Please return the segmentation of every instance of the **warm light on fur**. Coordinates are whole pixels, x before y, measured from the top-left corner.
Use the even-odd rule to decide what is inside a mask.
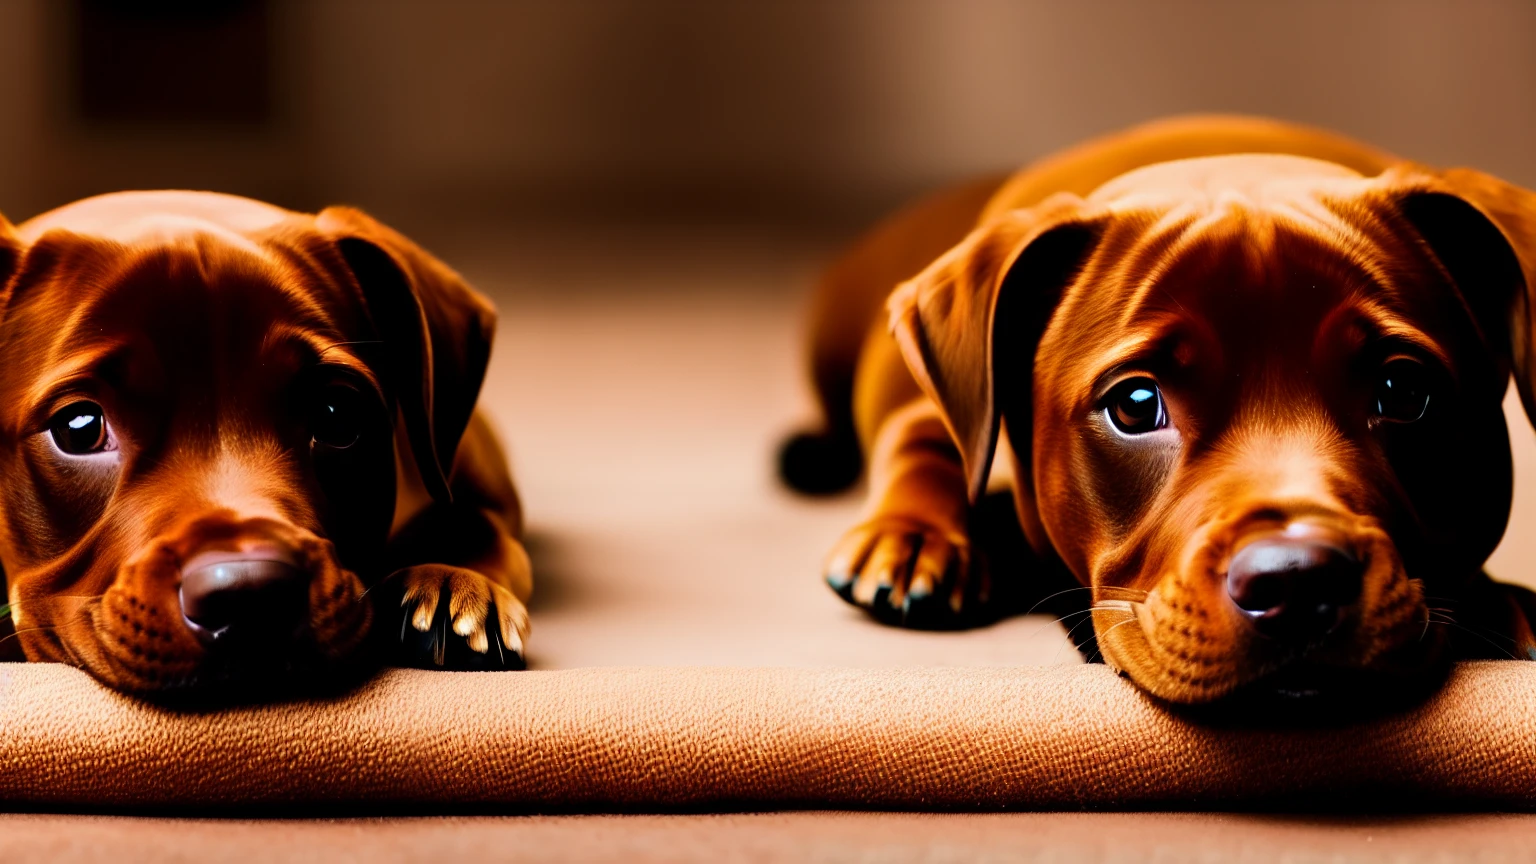
[[[0,280],[5,286],[0,334],[0,469],[0,550],[20,645],[29,659],[68,662],[123,690],[156,691],[312,673],[363,662],[370,629],[430,631],[440,603],[471,654],[502,652],[490,665],[520,665],[530,580],[516,495],[490,429],[472,414],[488,356],[495,312],[455,274],[408,240],[359,212],[340,207],[309,216],[230,196],[190,192],[143,192],[89,198],[12,227],[0,219]],[[231,658],[184,614],[183,571],[209,555],[279,561],[302,574],[307,601],[298,630]],[[358,443],[328,451],[313,439],[303,410],[311,391],[342,380],[365,408]],[[49,435],[50,416],[81,399],[100,405],[116,447],[83,455],[63,452]],[[442,665],[447,632],[430,632],[427,646],[387,648],[385,656],[398,662]]]
[[[1509,519],[1510,449],[1500,405],[1512,367],[1530,408],[1529,292],[1536,264],[1536,196],[1482,174],[1420,167],[1328,133],[1243,118],[1196,118],[1155,124],[1087,144],[981,189],[943,194],[876,229],[823,283],[813,346],[818,381],[851,380],[851,405],[836,404],[836,387],[821,386],[830,439],[857,437],[870,462],[867,516],[832,552],[827,577],[848,599],[887,619],[902,619],[938,595],[954,624],[977,619],[1001,580],[1031,580],[1064,565],[1089,590],[1099,652],[1149,692],[1177,703],[1209,702],[1297,664],[1404,679],[1429,676],[1450,657],[1536,656],[1526,613],[1536,605],[1524,589],[1494,583],[1480,570]],[[1256,538],[1283,538],[1337,549],[1360,569],[1360,592],[1324,639],[1288,645],[1263,635],[1228,595],[1233,554]],[[1034,573],[991,573],[971,545],[971,506],[987,483],[995,450],[1011,460],[1016,514],[1034,557]],[[1399,353],[1439,377],[1423,420],[1402,424],[1372,414],[1373,374]],[[1110,424],[1103,401],[1114,383],[1155,379],[1169,426],[1129,436]],[[906,272],[913,248],[945,249],[919,273]],[[866,333],[852,369],[845,333]],[[886,321],[875,300],[897,282]],[[863,329],[839,317],[864,315]]]

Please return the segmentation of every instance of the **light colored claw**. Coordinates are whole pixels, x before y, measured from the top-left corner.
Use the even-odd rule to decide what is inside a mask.
[[[486,620],[491,597],[490,582],[479,574],[466,571],[454,575],[449,581],[448,587],[450,594],[449,607],[455,633],[465,638],[470,649],[478,653],[486,653],[489,647]]]
[[[420,601],[419,600],[411,619],[412,627],[421,632],[427,632],[430,628],[437,609],[437,600],[434,596]]]
[[[487,653],[489,646],[488,636],[485,627],[476,625],[471,632],[467,633],[460,632],[460,635],[465,636],[469,648],[476,653]]]
[[[527,610],[511,591],[472,571],[461,571],[447,574],[425,574],[414,576],[405,590],[402,605],[413,608],[409,621],[418,631],[427,632],[431,628],[440,604],[445,602],[452,631],[464,639],[471,650],[483,654],[488,653],[491,622],[487,620],[493,601],[497,610],[497,622],[503,644],[510,650],[521,653],[529,630]]]
[[[529,617],[525,606],[508,590],[500,586],[493,586],[493,592],[495,597],[498,614],[498,622],[503,643],[511,650],[522,655],[530,627]]]

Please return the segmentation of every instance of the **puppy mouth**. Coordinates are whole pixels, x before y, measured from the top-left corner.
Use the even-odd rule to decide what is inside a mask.
[[[1106,662],[1152,697],[1169,706],[1230,718],[1266,718],[1287,722],[1314,714],[1320,717],[1352,716],[1409,704],[1429,694],[1448,666],[1439,648],[1443,640],[1438,627],[1422,620],[1415,637],[1378,656],[1363,659],[1350,644],[1353,620],[1318,641],[1269,653],[1250,652],[1237,647],[1229,649],[1224,661],[1206,658],[1183,648],[1156,644],[1146,622],[1151,613],[1148,601],[1096,602],[1092,615],[1100,636],[1098,646]]]
[[[367,667],[364,651],[333,652],[317,642],[306,628],[300,628],[288,637],[261,641],[242,639],[237,643],[217,642],[207,646],[202,635],[193,630],[188,641],[200,647],[179,652],[135,652],[130,656],[110,651],[96,663],[80,664],[112,687],[159,700],[196,702],[200,700],[221,701],[265,698],[263,694],[298,694],[350,679],[353,671]]]
[[[365,666],[372,614],[365,586],[355,573],[340,566],[329,541],[286,526],[257,524],[242,538],[218,537],[190,542],[174,538],[157,543],[119,568],[113,584],[60,642],[76,663],[113,688],[149,695],[202,694],[267,692],[268,687],[292,689],[347,675],[345,670]]]
[[[1165,702],[1171,710],[1194,721],[1209,724],[1255,728],[1335,727],[1411,708],[1430,696],[1449,672],[1450,663],[1431,664],[1408,674],[1385,669],[1346,667],[1320,664],[1301,659],[1230,691],[1220,699],[1205,703]]]
[[[1092,614],[1104,660],[1155,698],[1174,705],[1330,705],[1353,701],[1390,702],[1387,692],[1407,692],[1437,677],[1431,671],[1440,666],[1445,633],[1429,616],[1420,583],[1407,577],[1386,534],[1371,526],[1344,534],[1320,534],[1312,529],[1241,536],[1238,543],[1210,543],[1212,531],[1203,532],[1177,572],[1170,573],[1142,598],[1096,601]],[[1322,587],[1287,583],[1283,591],[1251,583],[1280,573],[1290,580],[1293,571],[1304,571]]]

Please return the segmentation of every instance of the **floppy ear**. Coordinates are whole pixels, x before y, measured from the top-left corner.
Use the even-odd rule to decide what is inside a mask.
[[[1401,168],[1399,211],[1410,222],[1454,282],[1489,344],[1508,356],[1527,417],[1536,419],[1536,392],[1532,391],[1536,370],[1536,346],[1533,342],[1533,293],[1536,289],[1536,194],[1469,168],[1440,172]]]
[[[333,239],[354,276],[387,358],[386,374],[396,392],[411,451],[426,487],[436,501],[451,501],[449,478],[458,444],[471,418],[486,371],[495,325],[495,310],[489,301],[469,287],[459,275],[406,238],[356,209],[332,206],[316,216],[316,226]]]
[[[1031,387],[1034,350],[1060,296],[1098,236],[1103,213],[1074,196],[1060,194],[1030,209],[1005,212],[984,224],[913,279],[898,286],[888,302],[892,330],[908,366],[923,391],[936,402],[962,456],[971,500],[976,501],[986,488],[1000,423],[999,387]]]

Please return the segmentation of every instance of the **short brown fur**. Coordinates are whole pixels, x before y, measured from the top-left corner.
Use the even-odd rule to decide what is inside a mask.
[[[463,639],[466,657],[496,655],[490,666],[520,665],[532,583],[528,559],[520,544],[521,509],[499,447],[484,417],[472,413],[488,358],[496,315],[488,302],[421,247],[358,211],[338,206],[310,216],[231,196],[192,192],[136,192],[89,198],[13,227],[0,218],[0,281],[4,287],[0,360],[0,545],[16,639],[28,659],[70,662],[120,690],[155,693],[332,669],[362,661],[371,629],[388,638],[428,630],[440,602],[450,609],[433,658],[401,649],[400,663],[441,664],[443,640]],[[238,553],[258,547],[289,558],[308,577],[309,605],[301,633],[233,663],[196,636],[178,600],[182,564],[201,553]],[[343,378],[376,420],[349,449],[328,452],[310,439],[303,408],[311,387]],[[49,417],[81,398],[100,404],[117,448],[83,457],[66,454],[49,439]]]
[[[987,485],[996,449],[1011,470],[1014,506],[1038,574],[1064,565],[1088,590],[1101,655],[1152,693],[1176,702],[1210,702],[1296,662],[1411,679],[1457,656],[1536,656],[1526,611],[1535,608],[1528,591],[1494,583],[1480,570],[1508,522],[1511,484],[1509,445],[1500,405],[1512,367],[1528,411],[1532,410],[1530,294],[1536,284],[1536,195],[1474,171],[1429,169],[1328,132],[1252,118],[1198,117],[1161,121],[1072,148],[1007,178],[912,206],[873,231],[822,281],[811,343],[828,439],[856,438],[870,465],[866,515],[830,553],[826,577],[847,599],[890,621],[936,598],[954,622],[980,618],[998,579],[1031,579],[1031,573],[991,573],[972,548],[973,505]],[[1284,528],[1326,534],[1364,561],[1363,587],[1346,625],[1303,654],[1257,636],[1217,587],[1243,538]],[[1366,416],[1359,377],[1382,347],[1400,344],[1446,375],[1434,421],[1406,430]],[[1127,369],[1156,377],[1166,392],[1173,433],[1133,441],[1113,432],[1097,399]],[[866,298],[881,284],[892,287],[887,309],[872,310]],[[850,356],[858,332],[857,363],[846,375],[828,359]],[[927,265],[912,265],[910,251],[947,248]]]

